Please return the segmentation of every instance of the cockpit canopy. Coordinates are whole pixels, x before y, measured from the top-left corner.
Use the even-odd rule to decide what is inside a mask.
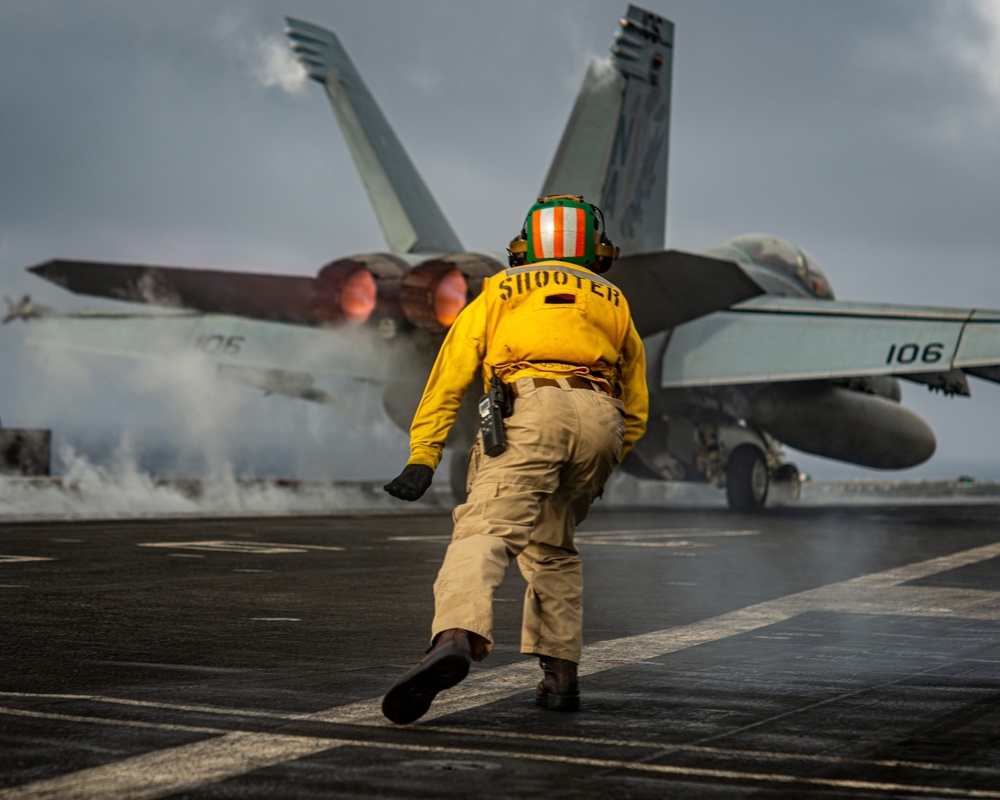
[[[811,295],[826,299],[834,299],[834,295],[826,276],[813,259],[802,249],[786,241],[773,236],[762,234],[745,234],[732,238],[719,246],[709,250],[707,254],[720,258],[744,263],[753,262],[786,275],[798,283]]]

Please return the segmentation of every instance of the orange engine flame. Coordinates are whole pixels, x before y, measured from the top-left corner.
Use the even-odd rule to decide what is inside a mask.
[[[437,284],[434,291],[434,311],[437,321],[445,328],[450,327],[466,304],[468,295],[468,284],[462,273],[457,270],[451,270],[442,277]]]
[[[354,323],[362,323],[367,321],[376,307],[377,299],[377,286],[375,278],[368,269],[358,269],[345,282],[342,289],[340,301],[341,309],[346,321]]]

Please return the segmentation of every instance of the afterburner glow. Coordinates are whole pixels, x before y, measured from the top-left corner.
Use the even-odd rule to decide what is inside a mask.
[[[356,323],[362,323],[368,320],[376,306],[377,298],[377,287],[375,279],[371,272],[366,269],[358,269],[345,282],[342,289],[340,304],[344,319],[349,322]]]
[[[468,284],[462,273],[457,270],[451,270],[440,279],[434,291],[434,309],[437,320],[443,327],[449,327],[455,320],[467,302],[468,292]]]

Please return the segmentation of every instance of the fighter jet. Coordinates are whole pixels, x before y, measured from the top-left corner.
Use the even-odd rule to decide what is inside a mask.
[[[804,250],[779,238],[758,234],[740,235],[702,254],[664,249],[674,25],[662,16],[632,5],[621,20],[608,57],[591,62],[540,194],[579,194],[603,208],[607,231],[623,254],[608,275],[626,295],[647,351],[651,409],[649,429],[622,467],[643,479],[710,483],[724,490],[733,510],[759,510],[776,491],[797,497],[800,470],[783,460],[782,446],[876,469],[902,469],[922,463],[937,447],[929,424],[900,404],[900,379],[918,382],[952,395],[969,395],[968,375],[1000,383],[1000,312],[837,301],[825,273]],[[34,319],[37,341],[142,355],[195,348],[219,363],[221,377],[315,402],[336,402],[312,382],[325,371],[340,371],[381,386],[386,412],[406,431],[440,341],[463,306],[476,294],[484,277],[507,268],[507,254],[466,252],[334,33],[301,20],[287,19],[287,37],[300,62],[327,94],[385,235],[388,250],[338,258],[311,276],[267,275],[133,264],[52,260],[29,269],[70,291],[161,307],[161,313],[117,319],[68,316]],[[460,494],[467,446],[475,432],[474,416],[465,414],[453,434],[452,487]]]

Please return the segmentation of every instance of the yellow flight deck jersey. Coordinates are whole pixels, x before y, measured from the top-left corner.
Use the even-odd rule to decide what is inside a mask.
[[[644,347],[631,319],[628,305],[621,292],[603,277],[583,267],[551,259],[504,270],[484,280],[481,293],[457,316],[440,349],[410,429],[411,453],[408,464],[422,464],[437,469],[448,432],[455,422],[463,395],[481,365],[485,392],[494,370],[507,383],[526,377],[556,378],[577,375],[590,380],[624,402],[626,422],[622,457],[644,433],[649,412]]]

